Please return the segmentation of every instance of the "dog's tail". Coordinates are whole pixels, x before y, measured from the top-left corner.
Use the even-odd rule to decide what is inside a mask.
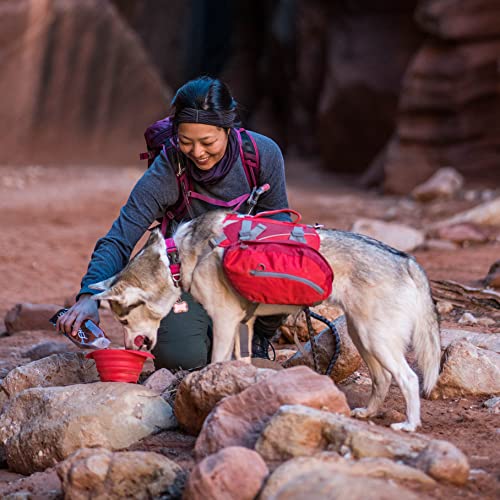
[[[436,309],[432,299],[431,291],[428,279],[424,271],[417,262],[412,259],[409,262],[408,271],[414,282],[417,290],[416,299],[417,299],[415,325],[412,338],[412,343],[416,356],[418,365],[422,373],[423,379],[423,392],[425,396],[429,396],[437,381],[439,374],[441,353],[439,324]]]

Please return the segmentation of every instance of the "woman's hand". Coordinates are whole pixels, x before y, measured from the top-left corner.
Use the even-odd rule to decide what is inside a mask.
[[[94,323],[99,324],[98,302],[92,299],[92,294],[82,294],[79,298],[78,302],[71,307],[65,314],[58,318],[56,326],[57,331],[68,334],[75,337],[83,322],[89,319],[93,321]]]

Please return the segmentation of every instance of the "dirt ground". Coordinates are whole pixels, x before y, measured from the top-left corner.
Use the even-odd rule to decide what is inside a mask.
[[[96,239],[106,232],[142,171],[141,167],[29,167],[0,167],[0,332],[4,331],[2,319],[10,308],[20,302],[65,304],[77,293]],[[478,203],[461,199],[422,206],[407,198],[382,196],[376,192],[360,191],[350,180],[328,176],[313,165],[291,160],[287,163],[290,205],[301,212],[306,222],[318,222],[330,227],[349,229],[356,218],[367,217],[398,221],[420,228],[430,221],[455,213]],[[471,479],[465,487],[441,486],[426,494],[433,498],[500,498],[500,415],[491,414],[481,405],[486,398],[464,398],[442,401],[422,401],[423,434],[452,442],[468,456],[471,467]],[[490,265],[500,257],[500,237],[493,232],[489,243],[462,247],[455,250],[418,250],[414,254],[432,279],[450,279],[466,284],[475,283],[486,275]],[[192,438],[169,432],[142,442],[139,448],[158,451],[188,466],[192,465]],[[0,339],[0,361],[5,369],[20,362],[20,350],[44,339],[53,340],[51,333],[31,332]],[[403,417],[404,405],[398,390],[392,386],[383,415],[375,421],[384,426]],[[351,407],[363,405],[369,393],[369,386],[352,383],[343,385]],[[0,495],[7,490],[8,484],[21,476],[0,470]],[[105,314],[105,328],[112,332],[116,343],[120,338],[120,327]],[[462,328],[500,335],[499,322],[489,328],[468,326]],[[443,318],[442,326],[459,328],[456,315]],[[471,184],[470,189],[482,188]]]

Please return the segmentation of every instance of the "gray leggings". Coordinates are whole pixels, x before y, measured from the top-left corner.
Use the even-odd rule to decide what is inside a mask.
[[[195,301],[189,293],[183,292],[182,299],[187,303],[188,311],[177,313],[172,311],[162,319],[157,334],[157,343],[152,352],[155,357],[154,364],[156,369],[165,368],[170,370],[199,368],[204,366],[210,361],[212,332],[212,322],[202,305]],[[264,337],[271,338],[286,316],[281,315],[258,318],[255,325],[255,335]]]

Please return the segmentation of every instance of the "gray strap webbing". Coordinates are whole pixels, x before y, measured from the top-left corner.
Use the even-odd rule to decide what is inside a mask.
[[[241,229],[239,233],[239,239],[244,241],[245,240],[249,240],[251,237],[251,229],[252,221],[250,220],[243,220],[242,222]]]
[[[307,241],[305,237],[303,228],[299,226],[295,226],[292,231],[289,238],[290,240],[295,241],[302,243],[307,243]]]
[[[264,224],[260,223],[252,229],[249,234],[250,234],[250,239],[253,239],[251,240],[257,239],[258,236],[267,229],[267,228]]]
[[[209,240],[209,244],[212,249],[216,248],[219,244],[223,242],[226,238],[225,234],[223,234]]]

